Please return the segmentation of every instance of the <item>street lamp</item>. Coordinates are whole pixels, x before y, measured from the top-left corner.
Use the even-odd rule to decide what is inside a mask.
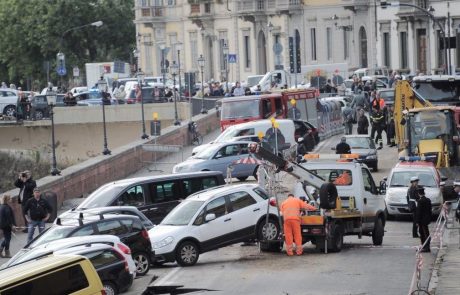
[[[198,64],[200,68],[201,74],[201,84],[202,100],[202,104],[201,113],[206,115],[207,111],[204,106],[204,78],[203,73],[205,64],[205,60],[202,54],[197,60]]]
[[[178,71],[179,81],[178,79],[179,87],[179,99],[181,96],[180,97],[182,89],[181,86],[182,86],[181,79],[181,69],[180,56],[180,52],[183,48],[183,43],[181,42],[177,42],[176,45],[177,54],[178,60],[177,65],[178,63]]]
[[[144,104],[142,90],[142,85],[144,82],[145,77],[145,73],[139,68],[138,72],[137,73],[138,84],[140,92],[141,107],[142,123],[142,134],[141,139],[148,139],[149,137],[146,133],[145,123],[144,110]]]
[[[50,172],[52,176],[60,175],[60,171],[57,168],[56,158],[56,154],[55,149],[56,149],[55,142],[54,118],[54,113],[53,109],[56,104],[56,102],[57,96],[55,91],[53,90],[51,85],[50,85],[46,92],[46,96],[47,102],[51,109],[50,111],[50,115],[52,127],[52,167]]]
[[[173,77],[173,88],[174,100],[175,118],[174,125],[180,125],[180,122],[178,118],[177,107],[177,92],[175,87],[176,83],[176,77],[179,67],[174,60],[172,64],[170,67],[171,73]]]
[[[97,83],[97,86],[101,94],[102,98],[102,104],[103,124],[103,128],[104,144],[103,155],[110,155],[111,153],[112,152],[108,149],[107,138],[106,129],[105,110],[105,103],[106,97],[105,97],[107,89],[107,82],[103,79],[102,75],[100,79]]]
[[[166,47],[164,43],[162,43],[161,45],[160,43],[161,55],[161,71],[163,78],[163,93],[167,92],[166,91],[166,74],[167,70],[166,64],[165,53]]]
[[[226,93],[230,92],[229,91],[228,86],[228,62],[229,46],[225,43],[222,48],[222,49],[224,56],[224,62],[226,77]]]

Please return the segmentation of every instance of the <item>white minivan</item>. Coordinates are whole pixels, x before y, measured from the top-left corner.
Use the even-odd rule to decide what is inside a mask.
[[[192,152],[192,156],[204,150],[213,144],[234,141],[241,141],[239,140],[252,141],[258,138],[259,133],[261,132],[265,140],[272,145],[275,141],[275,134],[273,129],[271,120],[266,120],[252,121],[231,126],[226,129],[214,140],[207,144],[203,144],[194,148]],[[277,150],[281,151],[289,149],[296,145],[294,134],[295,134],[295,126],[292,120],[286,119],[278,119],[276,121],[279,125],[276,137],[280,134],[280,138],[277,138],[279,146]]]

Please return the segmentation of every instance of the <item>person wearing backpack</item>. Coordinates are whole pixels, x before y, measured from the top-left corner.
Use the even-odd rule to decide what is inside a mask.
[[[33,191],[33,198],[30,198],[23,209],[23,212],[28,222],[28,243],[32,241],[35,229],[37,226],[40,234],[45,228],[45,222],[49,219],[52,209],[48,201],[41,197],[40,189],[37,186]]]

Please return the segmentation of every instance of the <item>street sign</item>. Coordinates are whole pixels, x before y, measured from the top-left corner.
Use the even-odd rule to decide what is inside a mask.
[[[124,62],[118,61],[114,61],[114,68],[113,72],[116,73],[125,73],[125,66]]]
[[[62,67],[58,67],[57,70],[57,74],[60,76],[65,76],[67,72],[66,73],[66,68],[64,67],[60,68]]]
[[[63,76],[66,75],[67,71],[66,73],[65,59],[65,55],[61,52],[60,51],[57,55],[56,70],[56,71],[59,76]]]
[[[79,68],[77,67],[73,67],[73,76],[75,77],[79,77]]]
[[[161,61],[161,67],[164,68],[168,68],[169,66],[169,60],[165,59],[163,63],[163,61]]]
[[[228,54],[228,63],[237,63],[237,54]]]

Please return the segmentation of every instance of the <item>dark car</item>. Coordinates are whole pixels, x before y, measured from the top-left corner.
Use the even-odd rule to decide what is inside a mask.
[[[370,168],[372,168],[374,172],[378,170],[378,156],[376,147],[375,143],[369,135],[346,135],[346,141],[350,146],[352,154],[359,154],[357,161],[366,164]]]
[[[146,103],[154,103],[167,102],[167,98],[164,95],[164,91],[162,87],[157,87],[157,88],[159,92],[159,96],[154,96],[154,93],[155,87],[147,86],[143,86],[142,89],[142,98],[145,104]],[[136,89],[131,89],[131,90],[127,98],[127,103],[130,104],[135,103],[139,103],[142,101],[137,101],[136,98]]]
[[[130,247],[133,259],[136,265],[136,269],[137,275],[143,275],[147,273],[150,267],[151,259],[153,254],[151,245],[147,231],[138,217],[127,215],[100,214],[98,215],[81,213],[77,216],[73,216],[64,218],[58,218],[54,224],[39,235],[25,246],[30,248],[59,239],[78,236],[97,235],[114,235],[119,237],[122,242]]]
[[[105,184],[89,195],[76,209],[92,208],[110,206],[132,206],[136,207],[142,212],[155,224],[159,224],[164,217],[176,206],[184,199],[191,194],[209,188],[225,184],[223,176],[221,172],[213,171],[201,171],[203,172],[186,173],[182,173],[166,175],[142,177],[119,180]]]
[[[392,105],[394,104],[395,96],[395,90],[393,89],[382,89],[377,91],[377,97],[381,98],[385,101],[385,105]]]
[[[294,120],[295,130],[295,137],[297,141],[297,138],[302,136],[303,137],[309,131],[310,131],[315,140],[315,145],[319,143],[320,139],[318,129],[314,125],[307,121],[303,120]]]
[[[35,95],[31,100],[30,104],[31,106],[31,115],[32,119],[36,120],[40,120],[44,118],[49,118],[50,114],[51,107],[48,104],[47,100],[46,95]],[[56,98],[56,107],[61,107],[65,106],[64,101],[64,94],[58,94]]]
[[[87,245],[74,247],[56,251],[54,253],[55,255],[72,254],[84,256],[88,258],[95,268],[103,285],[105,291],[107,295],[113,295],[127,291],[131,286],[133,282],[133,277],[127,268],[126,258],[114,247],[106,244],[89,244]]]

